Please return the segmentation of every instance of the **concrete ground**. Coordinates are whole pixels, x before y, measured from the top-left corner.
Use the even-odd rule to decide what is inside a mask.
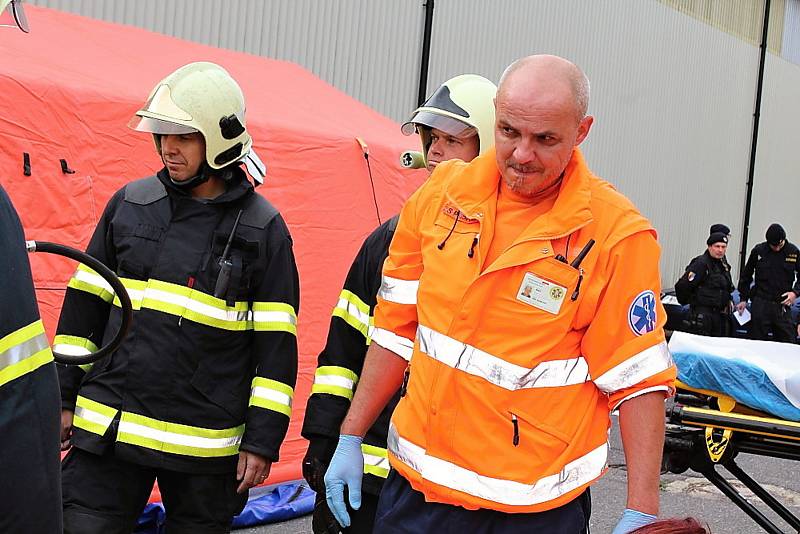
[[[713,534],[756,534],[764,531],[704,478],[696,473],[689,471],[681,475],[667,474],[661,477],[661,516],[666,517],[694,516],[708,525]],[[591,530],[593,534],[608,534],[613,528],[625,506],[626,480],[624,457],[618,432],[615,424],[611,442],[612,446],[609,462],[612,469],[592,489],[592,511]],[[800,467],[793,461],[741,454],[736,461],[749,475],[771,491],[773,495],[796,515],[800,515]],[[311,517],[307,516],[287,522],[239,530],[235,534],[311,534]],[[787,533],[796,532],[763,505],[758,507]],[[746,496],[751,495],[738,481],[733,481],[740,492]],[[734,479],[723,470],[719,469],[727,478]]]

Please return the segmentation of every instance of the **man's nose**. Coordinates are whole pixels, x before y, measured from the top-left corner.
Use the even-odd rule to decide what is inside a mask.
[[[515,161],[520,164],[526,164],[536,160],[536,153],[534,144],[525,140],[521,140],[516,145],[513,154]]]
[[[174,142],[173,136],[169,135],[162,135],[160,140],[162,151],[162,153],[167,154],[174,154],[176,149],[176,145]]]

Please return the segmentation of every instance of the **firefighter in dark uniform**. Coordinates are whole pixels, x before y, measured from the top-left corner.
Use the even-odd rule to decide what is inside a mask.
[[[698,334],[719,337],[730,336],[732,302],[730,293],[734,290],[728,263],[723,261],[727,247],[728,236],[720,231],[711,234],[707,240],[707,250],[692,260],[683,275],[676,284],[676,292],[689,296],[690,318],[687,330]]]
[[[312,393],[308,403],[302,434],[310,443],[303,465],[304,476],[318,495],[312,525],[315,533],[336,533],[341,528],[331,514],[326,504],[323,477],[339,439],[339,428],[349,408],[371,339],[372,312],[381,283],[381,272],[398,219],[397,215],[381,225],[365,240],[349,271],[332,316],[326,345],[319,357]],[[405,135],[419,133],[426,167],[431,172],[439,162],[456,158],[468,161],[493,146],[494,108],[495,85],[485,78],[475,75],[462,75],[447,81],[419,108],[403,126]],[[361,445],[364,461],[363,493],[360,509],[351,513],[352,522],[343,532],[366,533],[372,532],[379,494],[389,470],[386,446],[390,417],[399,399],[399,391],[373,425]],[[405,347],[402,351],[410,356],[413,340],[399,340]]]
[[[243,509],[249,488],[266,480],[289,424],[297,363],[296,318],[299,302],[299,284],[289,231],[277,210],[254,190],[240,166],[253,144],[246,127],[244,97],[237,83],[218,65],[202,62],[183,66],[158,83],[130,127],[152,134],[164,167],[156,175],[127,184],[111,198],[88,245],[88,252],[118,273],[130,295],[135,311],[131,331],[117,352],[86,369],[59,367],[62,403],[62,447],[71,448],[62,465],[65,533],[131,533],[157,478],[166,513],[166,531],[172,533],[228,533],[233,516]],[[110,288],[89,268],[80,264],[69,284],[54,344],[60,350],[78,352],[99,346],[116,329],[121,316],[118,302]]]
[[[0,533],[58,533],[62,532],[60,461],[58,442],[60,402],[56,369],[37,305],[22,225],[9,197],[0,184],[0,302],[4,303],[0,316],[0,436],[2,443],[0,450]],[[21,3],[0,0],[0,26],[12,26],[28,32],[27,23]]]
[[[56,368],[37,306],[22,226],[5,190],[0,186],[0,300],[4,303],[0,318],[0,435],[2,442],[0,453],[0,497],[2,504],[0,519],[0,532],[61,533],[60,457],[58,444],[60,403]]]
[[[738,307],[739,311],[744,311],[748,299],[751,299],[751,312],[750,333],[751,339],[768,340],[768,332],[773,332],[772,340],[793,343],[797,342],[797,333],[791,316],[790,309],[800,293],[800,266],[798,262],[798,247],[786,240],[786,233],[781,225],[774,223],[766,231],[766,240],[753,248],[740,276],[738,287],[741,297]],[[755,277],[755,285],[750,286]]]

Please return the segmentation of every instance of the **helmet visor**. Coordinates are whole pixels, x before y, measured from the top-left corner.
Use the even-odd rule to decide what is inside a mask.
[[[455,137],[463,138],[471,136],[478,132],[475,128],[460,120],[444,115],[424,110],[419,110],[406,122],[402,125],[401,130],[404,135],[411,135],[417,131],[417,125],[426,126],[430,128],[437,129]]]
[[[128,123],[128,127],[137,131],[145,132],[162,135],[179,135],[197,132],[198,130],[189,126],[147,117],[134,116]]]
[[[19,27],[23,32],[28,33],[30,28],[22,5],[21,0],[12,0],[0,14],[0,26]]]

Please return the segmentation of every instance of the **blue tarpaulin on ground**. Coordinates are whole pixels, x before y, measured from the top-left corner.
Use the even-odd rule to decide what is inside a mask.
[[[285,521],[313,512],[315,494],[304,481],[296,481],[269,487],[252,489],[247,503],[243,511],[233,519],[233,528],[240,528]],[[148,503],[137,523],[136,534],[162,534],[164,531],[165,513],[162,502]]]

